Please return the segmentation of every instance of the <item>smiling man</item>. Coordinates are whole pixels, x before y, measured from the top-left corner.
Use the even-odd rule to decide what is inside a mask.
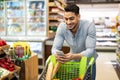
[[[65,21],[59,24],[56,34],[52,48],[52,53],[55,54],[57,61],[61,62],[59,63],[64,63],[72,60],[77,61],[78,61],[84,56],[91,57],[92,55],[95,59],[95,61],[97,57],[96,48],[96,30],[95,26],[93,22],[90,22],[86,20],[82,20],[80,19],[79,8],[77,5],[73,4],[71,4],[67,5],[64,9],[65,9],[64,16]],[[70,47],[70,52],[68,53],[63,54],[65,55],[59,55],[55,52],[58,51],[60,51],[63,45],[63,44],[65,40]],[[93,67],[92,80],[95,80],[96,72],[96,63],[94,63]]]

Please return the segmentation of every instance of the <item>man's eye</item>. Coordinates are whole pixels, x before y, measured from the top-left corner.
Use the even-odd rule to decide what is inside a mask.
[[[65,18],[65,20],[69,20],[67,19]]]
[[[74,17],[70,17],[72,18],[65,18],[66,22],[68,20],[74,20]]]
[[[65,20],[68,20],[68,18],[65,18]]]
[[[74,20],[73,16],[72,18],[69,18],[69,20]]]

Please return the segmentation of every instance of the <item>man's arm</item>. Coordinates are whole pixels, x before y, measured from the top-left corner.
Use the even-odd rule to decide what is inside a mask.
[[[89,26],[88,33],[86,40],[85,47],[86,45],[86,49],[83,51],[79,53],[69,53],[65,54],[65,58],[63,62],[66,62],[72,60],[78,60],[83,56],[85,56],[90,57],[95,55],[96,39],[96,31],[95,26],[92,22]]]
[[[55,38],[53,43],[52,50],[53,51],[51,51],[53,55],[54,53],[55,55],[56,51],[61,50],[62,46],[63,46],[64,40],[63,29],[61,27],[64,25],[60,24],[58,27]]]
[[[86,39],[86,44],[85,42],[86,46],[86,50],[82,51],[81,54],[88,57],[93,56],[95,55],[96,41],[96,29],[94,23],[91,23],[88,29],[88,35]]]

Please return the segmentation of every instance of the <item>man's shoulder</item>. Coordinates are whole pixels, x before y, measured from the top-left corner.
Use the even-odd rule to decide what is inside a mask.
[[[94,22],[88,20],[82,19],[81,21],[80,19],[80,23],[85,24],[90,24]]]
[[[80,22],[80,26],[85,27],[83,28],[94,26],[94,22],[86,20],[81,20]]]
[[[59,25],[59,28],[66,29],[67,26],[65,22],[61,22]]]
[[[66,26],[66,23],[64,22],[60,22],[60,24],[58,25]]]
[[[66,30],[66,23],[65,22],[61,22],[58,26],[57,31],[57,33],[64,33]]]

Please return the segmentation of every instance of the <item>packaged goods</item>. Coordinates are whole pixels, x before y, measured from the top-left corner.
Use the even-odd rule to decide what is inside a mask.
[[[20,60],[24,59],[22,60],[27,59],[29,58],[31,54],[30,45],[29,46],[28,42],[14,42],[13,44],[13,48],[14,54],[17,60],[18,59],[22,59]]]

